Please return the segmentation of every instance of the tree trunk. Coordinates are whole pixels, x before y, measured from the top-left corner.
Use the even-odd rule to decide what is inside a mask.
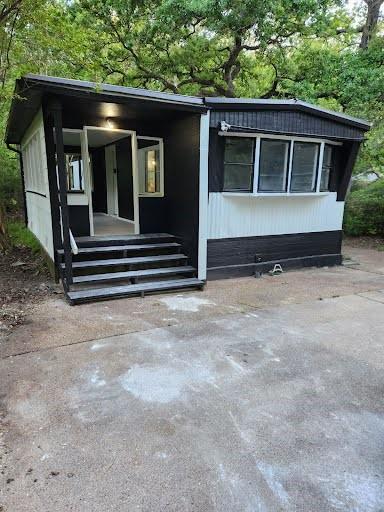
[[[367,48],[377,25],[380,13],[380,9],[382,4],[384,0],[364,0],[367,5],[367,14],[364,26],[363,27],[361,39],[360,44],[360,48],[363,49]]]

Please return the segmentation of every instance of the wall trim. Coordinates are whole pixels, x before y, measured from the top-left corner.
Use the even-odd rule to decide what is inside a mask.
[[[256,271],[258,272],[265,273],[273,270],[274,264],[281,264],[283,271],[307,267],[316,267],[340,265],[342,262],[342,255],[338,253],[336,254],[328,254],[284,259],[276,260],[260,263],[254,263],[238,265],[233,265],[209,268],[207,272],[207,279],[212,280],[239,277],[254,276]]]
[[[200,121],[200,154],[199,177],[199,226],[198,249],[198,278],[202,280],[206,280],[207,270],[207,248],[208,226],[208,166],[209,144],[209,135],[210,113],[208,112],[205,114],[201,114]]]

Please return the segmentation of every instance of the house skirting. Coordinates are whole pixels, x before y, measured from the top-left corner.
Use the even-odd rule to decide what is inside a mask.
[[[265,272],[271,270],[275,264],[280,263],[284,269],[298,268],[306,266],[318,266],[339,265],[342,260],[341,251],[342,231],[328,231],[326,232],[298,233],[296,234],[233,238],[208,240],[208,254],[207,275],[208,279],[219,279],[229,277],[254,275],[255,271]]]

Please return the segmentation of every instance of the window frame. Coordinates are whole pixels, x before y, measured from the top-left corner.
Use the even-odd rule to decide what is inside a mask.
[[[227,191],[222,188],[222,193],[229,196],[231,195],[269,197],[289,196],[293,197],[306,196],[322,196],[330,194],[331,190],[325,191],[320,191],[321,172],[322,168],[324,151],[325,144],[333,147],[342,146],[342,142],[328,140],[328,139],[309,137],[305,137],[285,135],[276,135],[260,133],[234,132],[230,132],[218,131],[219,136],[228,137],[238,137],[255,138],[254,164],[253,175],[253,187],[252,191]],[[270,192],[259,191],[259,170],[261,142],[262,139],[282,140],[290,142],[289,146],[288,167],[286,191]],[[316,184],[315,190],[311,192],[294,192],[290,191],[291,184],[294,142],[302,142],[315,143],[319,145],[319,150],[318,154],[315,180]],[[223,163],[223,174],[224,172],[224,161]]]
[[[137,148],[137,155],[141,151],[145,152],[151,150],[159,148],[159,163],[160,167],[159,172],[159,192],[140,192],[140,188],[139,186],[138,197],[148,197],[146,198],[155,197],[164,197],[164,145],[163,138],[137,135],[137,140],[144,140],[153,141],[153,145],[141,148]],[[138,168],[138,178],[140,184],[140,168]]]
[[[223,177],[222,184],[223,192],[228,193],[243,193],[247,194],[252,193],[254,186],[255,159],[256,147],[256,141],[253,141],[254,137],[247,137],[252,140],[252,157],[253,155],[252,161],[248,163],[240,162],[225,162],[225,145],[224,143],[223,160]],[[249,189],[224,189],[225,175],[225,165],[232,165],[249,166],[251,169]],[[242,138],[247,138],[246,136]]]

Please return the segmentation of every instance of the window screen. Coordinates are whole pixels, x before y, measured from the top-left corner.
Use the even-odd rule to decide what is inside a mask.
[[[291,177],[290,188],[290,192],[312,192],[316,191],[317,170],[319,150],[319,144],[307,142],[294,142],[293,153]]]
[[[255,140],[251,138],[236,137],[225,137],[224,168],[224,191],[252,191],[253,187],[254,143],[255,145]]]
[[[286,192],[288,166],[289,150],[290,142],[288,141],[262,139],[260,147],[259,176],[259,181],[258,190],[261,192]]]

